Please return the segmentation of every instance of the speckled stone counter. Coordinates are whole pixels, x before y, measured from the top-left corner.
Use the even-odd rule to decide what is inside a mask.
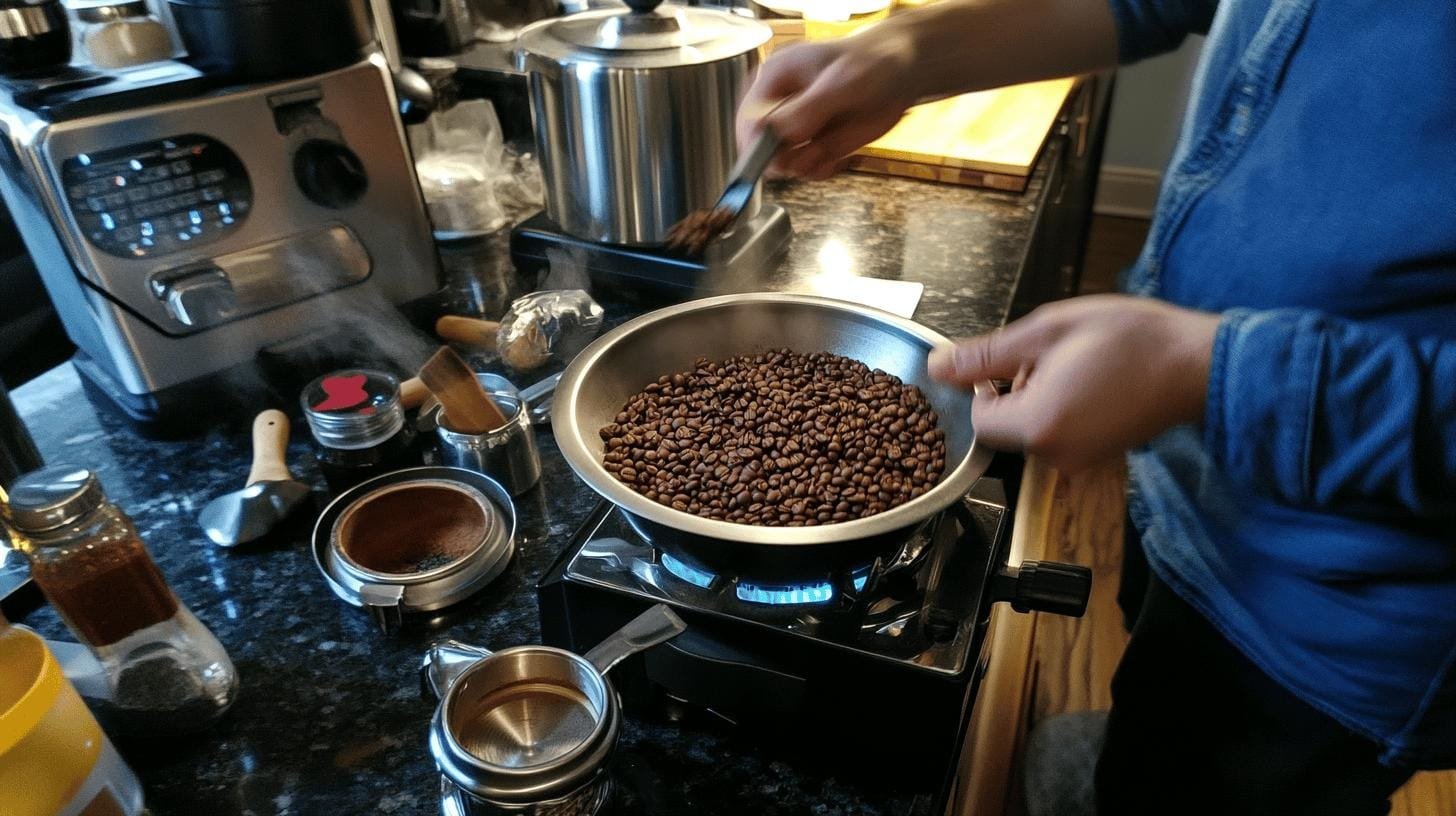
[[[416,667],[426,643],[441,635],[497,648],[539,639],[535,582],[595,505],[596,498],[566,467],[546,430],[538,432],[544,471],[540,486],[519,500],[519,553],[503,576],[477,597],[434,622],[413,621],[396,637],[379,634],[365,614],[336,600],[324,586],[310,555],[308,517],[276,535],[265,547],[225,552],[205,542],[195,517],[208,498],[241,485],[248,465],[247,435],[242,425],[218,428],[190,441],[143,441],[115,411],[88,400],[73,369],[67,364],[16,390],[14,397],[47,461],[81,463],[96,469],[111,496],[131,514],[178,594],[224,643],[241,673],[242,695],[224,722],[213,731],[189,740],[157,745],[123,744],[123,752],[139,772],[156,816],[225,816],[381,814],[420,816],[437,813],[437,779],[424,743],[433,702],[421,699]],[[989,192],[852,174],[826,183],[775,187],[770,193],[791,212],[796,236],[777,282],[790,289],[815,276],[902,279],[926,284],[917,319],[952,336],[991,329],[1005,320],[1040,205],[1041,177],[1023,194]],[[629,720],[617,762],[643,792],[620,800],[618,813],[880,816],[923,813],[923,802],[898,791],[794,767],[746,740]],[[517,282],[462,281],[455,276],[451,298],[498,302],[520,286]],[[321,486],[305,428],[296,424],[289,452],[296,474]],[[597,291],[614,323],[649,305],[634,296]],[[53,612],[41,608],[24,621],[52,637],[65,634]],[[475,270],[503,264],[503,246],[480,248]]]

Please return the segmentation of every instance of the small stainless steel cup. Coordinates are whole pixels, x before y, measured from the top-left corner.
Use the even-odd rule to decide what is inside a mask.
[[[620,724],[620,702],[605,673],[626,657],[675,636],[686,628],[682,620],[665,605],[657,605],[643,613],[583,656],[547,646],[519,646],[494,652],[448,640],[431,646],[421,667],[423,685],[441,700],[430,726],[429,748],[441,773],[441,810],[448,816],[592,816],[611,798],[611,779],[607,763],[616,745]]]
[[[482,434],[467,434],[448,429],[448,418],[441,408],[435,408],[435,424],[442,464],[473,470],[496,479],[514,496],[529,490],[540,480],[541,466],[529,411],[518,390],[507,380],[498,374],[476,374],[484,389],[495,401],[508,420],[504,427]]]

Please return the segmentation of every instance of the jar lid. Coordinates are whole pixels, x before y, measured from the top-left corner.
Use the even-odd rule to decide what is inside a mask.
[[[404,425],[405,417],[399,398],[399,380],[388,373],[366,369],[350,369],[330,373],[318,378],[306,387],[301,396],[303,410],[313,436],[320,445],[337,449],[356,450],[375,446],[393,437]]]
[[[709,63],[747,53],[764,45],[772,36],[772,29],[756,20],[723,11],[665,3],[660,0],[630,0],[630,8],[590,11],[535,23],[521,31],[517,41],[521,53],[559,63],[590,62],[621,65],[630,68],[652,68]]]
[[[56,464],[22,476],[10,490],[9,513],[10,521],[17,530],[26,533],[40,533],[60,528],[104,504],[107,499],[96,475],[86,468]]]
[[[71,0],[66,5],[80,21],[91,23],[101,23],[130,18],[146,18],[151,15],[145,0]]]

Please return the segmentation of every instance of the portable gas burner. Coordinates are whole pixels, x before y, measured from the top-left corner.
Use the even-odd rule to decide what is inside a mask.
[[[541,212],[512,229],[510,246],[513,263],[519,272],[531,275],[560,263],[585,271],[596,281],[676,295],[731,288],[735,290],[755,287],[757,276],[776,267],[776,262],[787,248],[792,234],[787,212],[779,205],[765,204],[759,212],[713,243],[701,256],[687,257],[659,247],[641,247],[596,242],[569,235]]]
[[[926,522],[894,548],[857,565],[838,566],[816,577],[800,571],[791,577],[732,569],[650,537],[649,529],[604,500],[538,586],[545,642],[577,650],[596,642],[647,607],[660,602],[673,606],[690,625],[686,633],[645,653],[643,660],[613,676],[630,712],[639,716],[681,718],[684,711],[710,712],[744,735],[761,734],[765,747],[820,764],[836,774],[872,769],[877,779],[935,800],[938,813],[950,795],[974,696],[982,675],[984,636],[992,602],[1006,600],[1021,611],[1036,609],[1078,616],[1085,607],[1091,572],[1079,566],[1026,562],[1016,569],[1005,566],[1010,517],[1002,481],[983,477],[966,497]]]

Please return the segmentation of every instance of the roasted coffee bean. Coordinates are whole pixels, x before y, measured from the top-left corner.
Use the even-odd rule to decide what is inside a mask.
[[[662,376],[628,401],[613,422],[598,431],[605,444],[604,464],[609,472],[649,499],[686,512],[731,522],[775,526],[810,526],[842,522],[879,513],[917,497],[939,481],[945,465],[944,433],[936,427],[938,418],[919,389],[906,386],[897,378],[849,359],[826,353],[800,354],[785,349],[720,361],[699,358],[692,370]]]

